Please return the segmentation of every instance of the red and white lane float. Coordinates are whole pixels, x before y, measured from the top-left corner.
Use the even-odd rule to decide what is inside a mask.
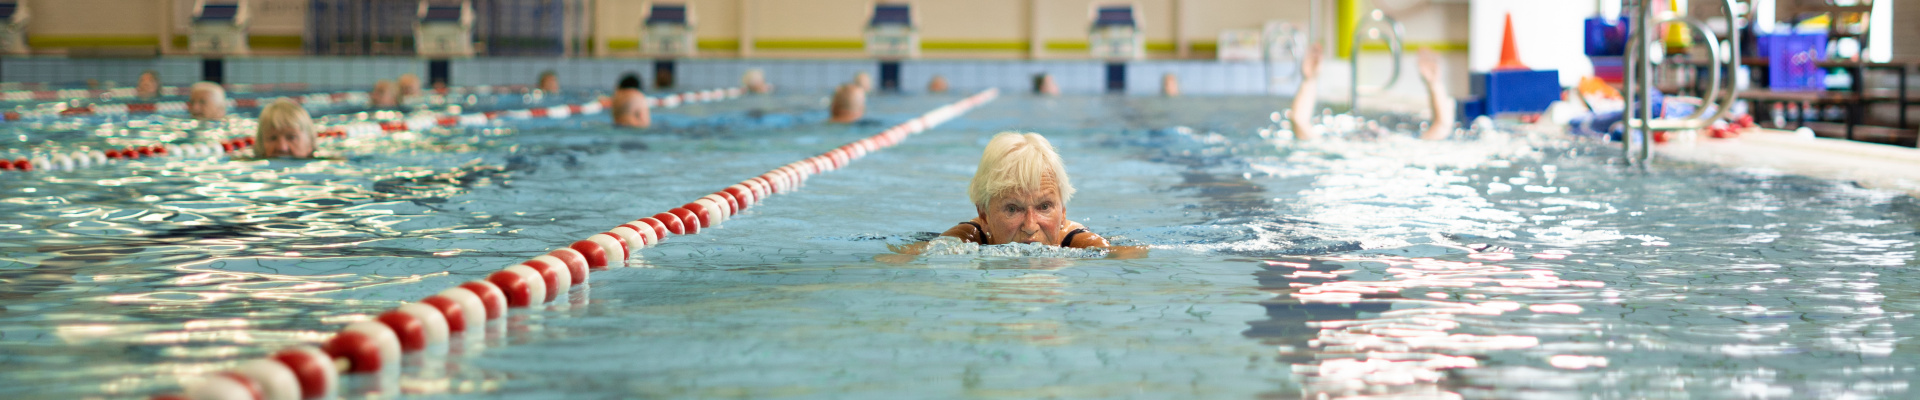
[[[4,113],[4,120],[11,121],[59,116],[148,114],[155,113],[183,113],[187,111],[185,101],[162,101],[158,102],[117,103],[100,103],[71,107],[58,106],[47,109]],[[368,93],[363,91],[328,92],[284,96],[309,107],[336,105],[365,105],[370,103],[371,99]],[[6,92],[0,94],[0,100],[11,101],[52,101],[62,99],[57,93],[74,94],[73,90],[58,91]],[[456,96],[472,94],[519,93],[529,90],[524,86],[489,86],[484,85],[450,89],[448,96]],[[246,109],[263,107],[277,97],[232,99],[231,104],[234,108]],[[251,88],[277,88],[282,86],[268,85],[228,85],[228,93],[239,93],[252,92]],[[184,96],[191,90],[186,87],[168,87],[161,94]],[[110,98],[124,98],[133,97],[131,88],[107,92],[126,91],[126,95]],[[285,90],[303,90],[306,84],[298,84],[298,89],[289,84]],[[68,97],[65,99],[77,99],[81,97]],[[32,93],[27,96],[19,93]]]
[[[503,319],[512,308],[534,308],[553,302],[572,287],[586,283],[592,270],[620,266],[633,251],[662,242],[668,235],[690,235],[730,217],[775,194],[790,192],[812,175],[837,169],[856,159],[898,143],[904,137],[931,128],[997,96],[997,91],[988,90],[851,144],[756,176],[667,212],[629,222],[487,275],[485,279],[466,282],[413,303],[408,303],[368,320],[352,322],[318,347],[298,346],[283,350],[263,359],[244,362],[235,369],[208,374],[188,383],[184,394],[159,396],[154,399],[321,399],[337,392],[342,373],[374,373],[399,366],[399,357],[451,340],[449,335],[479,332],[488,321]]]
[[[17,102],[42,101],[97,100],[108,100],[133,98],[138,96],[137,88],[127,87],[97,90],[87,89],[71,89],[49,90],[41,88],[29,89],[1,87],[5,92],[0,92],[0,101]],[[297,91],[306,90],[308,85],[304,83],[281,83],[277,84],[224,84],[225,91],[231,94],[278,91]],[[158,94],[169,96],[184,96],[189,94],[191,86],[168,86],[159,88]]]

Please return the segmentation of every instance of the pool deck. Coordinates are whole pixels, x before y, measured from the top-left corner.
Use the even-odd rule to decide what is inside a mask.
[[[1657,157],[1738,167],[1756,167],[1773,169],[1792,174],[1852,181],[1869,188],[1900,191],[1912,196],[1920,196],[1920,149],[1859,142],[1837,139],[1800,137],[1789,131],[1763,129],[1734,139],[1701,138],[1656,147]]]

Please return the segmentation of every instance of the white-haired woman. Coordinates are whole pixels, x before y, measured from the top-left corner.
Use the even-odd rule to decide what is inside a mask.
[[[308,112],[298,103],[286,98],[280,98],[265,107],[260,114],[254,147],[257,158],[285,158],[308,159],[313,157],[316,133],[314,124]]]
[[[187,106],[188,112],[192,118],[202,120],[217,120],[222,119],[227,115],[228,103],[224,89],[217,83],[203,81],[191,84]]]
[[[1078,223],[1067,219],[1065,207],[1075,193],[1060,157],[1048,141],[1039,134],[1005,132],[995,135],[987,146],[969,188],[969,196],[977,211],[974,219],[960,223],[941,235],[981,245],[995,245],[1013,243],[1034,243],[1076,248],[1109,247],[1109,242]],[[896,251],[907,254],[918,254],[926,243],[895,247]]]

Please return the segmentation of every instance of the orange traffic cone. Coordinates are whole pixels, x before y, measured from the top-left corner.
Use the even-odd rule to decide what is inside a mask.
[[[1502,46],[1499,64],[1493,68],[1497,71],[1524,70],[1530,70],[1530,68],[1523,64],[1519,59],[1513,26],[1511,12],[1506,15]]]

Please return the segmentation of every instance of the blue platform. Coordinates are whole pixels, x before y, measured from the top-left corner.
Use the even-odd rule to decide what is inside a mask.
[[[1544,113],[1552,103],[1561,99],[1562,91],[1557,70],[1535,70],[1531,71],[1497,71],[1474,74],[1471,79],[1472,89],[1476,98],[1461,103],[1461,121],[1470,121],[1480,116],[1496,116],[1509,113],[1532,114]]]

